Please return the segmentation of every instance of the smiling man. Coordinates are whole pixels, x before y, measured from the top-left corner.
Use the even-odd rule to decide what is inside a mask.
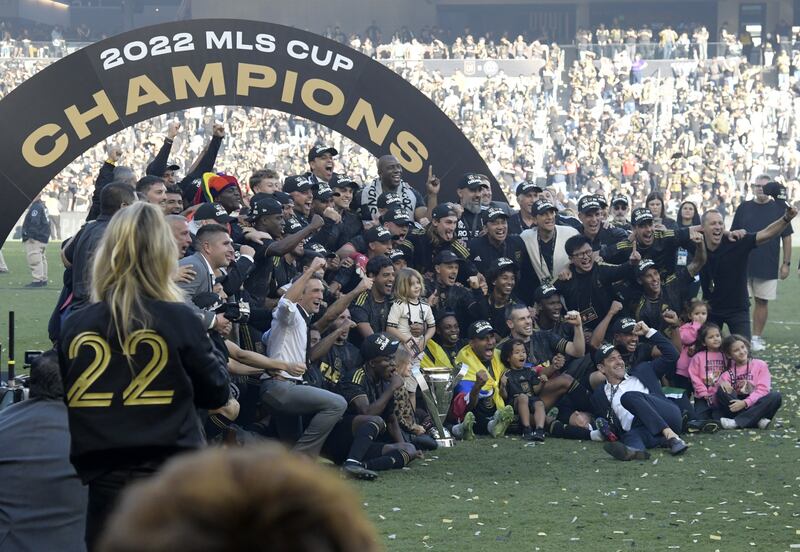
[[[491,207],[482,212],[483,225],[486,230],[484,234],[472,239],[469,243],[470,259],[480,273],[485,275],[492,263],[498,258],[505,257],[512,259],[517,265],[521,266],[525,255],[523,242],[519,236],[509,234],[508,216],[501,208]]]
[[[520,237],[525,246],[530,267],[537,281],[531,282],[532,286],[526,286],[527,291],[526,298],[530,302],[532,292],[537,286],[552,283],[560,272],[564,270],[569,264],[569,258],[565,251],[565,246],[569,239],[579,233],[569,226],[562,226],[555,224],[558,210],[553,203],[545,199],[540,199],[533,204],[533,211],[537,223],[536,228],[524,231]]]
[[[308,154],[308,160],[310,172],[307,175],[312,184],[329,183],[334,175],[334,162],[333,157],[338,155],[338,151],[333,147],[325,145],[318,145],[311,148]]]
[[[627,239],[628,234],[624,230],[611,226],[605,224],[606,219],[604,206],[605,200],[596,195],[587,195],[580,198],[578,205],[578,217],[583,227],[583,234],[591,240],[592,250],[600,252],[601,257],[605,254],[605,250],[611,248],[615,247],[618,242]]]
[[[291,196],[293,201],[294,217],[302,226],[306,226],[312,210],[313,199],[312,184],[310,180],[304,175],[293,175],[287,177],[284,182],[283,191],[287,193]]]
[[[436,205],[439,182],[429,169],[427,185],[427,206],[426,199],[416,189],[402,179],[403,168],[398,159],[392,155],[383,155],[377,161],[378,178],[363,188],[359,195],[359,204],[366,213],[368,218],[374,218],[378,215],[377,198],[384,193],[392,193],[400,197],[402,208],[409,217],[417,221],[427,216],[429,208],[431,209]]]

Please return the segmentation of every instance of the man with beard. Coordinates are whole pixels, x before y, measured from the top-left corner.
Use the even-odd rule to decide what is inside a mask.
[[[387,210],[381,215],[378,220],[379,225],[371,228],[355,236],[337,252],[341,256],[351,256],[355,251],[366,255],[369,251],[367,237],[375,235],[379,232],[382,236],[386,231],[391,236],[390,241],[392,249],[398,247],[407,238],[412,222],[401,208]]]
[[[500,380],[506,370],[498,356],[494,354],[496,341],[494,329],[486,320],[478,320],[469,327],[469,343],[461,349],[456,358],[456,363],[464,363],[467,367],[467,373],[456,387],[447,417],[447,421],[454,424],[451,431],[455,438],[465,440],[473,440],[476,434],[489,434],[496,438],[502,437],[513,419],[513,407],[505,404],[501,391]]]
[[[464,260],[450,250],[442,250],[434,260],[434,277],[425,281],[425,289],[431,294],[427,303],[432,307],[436,320],[445,312],[451,312],[456,316],[461,327],[467,328],[471,319],[470,306],[474,303],[485,300],[483,292],[476,276],[470,279],[470,290],[457,284],[459,271]]]
[[[334,192],[326,183],[322,182],[312,188],[312,213],[323,218],[325,224],[320,229],[309,238],[309,241],[320,244],[330,251],[335,251],[336,245],[340,239],[341,229],[341,216],[338,211],[334,208]]]
[[[527,288],[526,298],[530,304],[531,293],[539,285],[552,283],[555,279],[569,264],[569,258],[565,253],[565,245],[571,237],[577,235],[577,231],[568,226],[561,226],[556,224],[556,218],[558,211],[554,204],[549,201],[542,199],[536,201],[533,206],[533,210],[537,223],[536,227],[530,230],[525,230],[520,237],[524,244],[527,254],[527,266],[523,274],[525,281],[532,283]]]
[[[307,225],[312,210],[313,194],[311,181],[304,175],[295,175],[286,177],[284,181],[283,191],[291,195],[293,202],[294,217],[303,227]]]
[[[567,309],[576,310],[580,313],[584,327],[589,330],[595,329],[604,313],[608,312],[613,296],[612,284],[619,280],[632,278],[634,266],[641,260],[635,247],[630,254],[628,265],[611,265],[595,262],[591,242],[586,236],[578,235],[568,239],[565,248],[571,262],[568,272],[554,284],[564,299]]]
[[[654,218],[652,212],[646,208],[637,208],[632,211],[631,222],[633,228],[634,242],[625,239],[617,242],[615,246],[605,248],[601,255],[607,262],[616,264],[625,262],[635,248],[643,258],[649,258],[653,260],[662,276],[665,277],[675,272],[677,259],[677,251],[679,247],[690,248],[694,246],[690,236],[690,230],[697,231],[701,228],[695,227],[682,228],[676,231],[670,230],[654,230]]]
[[[322,183],[328,184],[334,175],[334,164],[333,157],[338,155],[338,151],[333,147],[324,145],[318,145],[311,148],[308,154],[309,172],[305,175],[313,185],[318,185]]]
[[[457,213],[453,205],[448,203],[444,203],[436,206],[431,215],[431,222],[424,231],[411,232],[399,246],[406,254],[407,259],[411,260],[410,265],[429,277],[433,272],[433,261],[442,250],[450,250],[465,261],[469,258],[469,251],[465,246],[455,239],[455,231],[458,219]],[[467,278],[476,274],[474,267],[469,263],[459,275],[460,281],[466,282]]]
[[[598,251],[603,258],[608,255],[607,251],[613,251],[618,243],[627,239],[628,235],[624,230],[611,226],[606,226],[603,205],[595,195],[585,195],[578,201],[578,217],[583,227],[583,235],[590,240],[593,251]]]
[[[166,187],[166,192],[164,210],[167,215],[179,215],[184,211],[183,198],[180,189],[176,186],[172,185]]]
[[[629,221],[629,217],[628,213],[630,204],[628,198],[624,195],[614,195],[611,200],[612,216],[611,224],[615,227],[623,230],[627,233],[632,231],[632,227]]]
[[[429,216],[429,212],[436,206],[438,199],[439,179],[433,175],[432,167],[429,167],[427,185],[427,202],[417,190],[402,180],[402,166],[397,158],[392,155],[384,155],[378,159],[377,167],[378,171],[378,178],[364,187],[359,195],[359,205],[367,209],[369,216],[366,220],[375,218],[378,213],[377,208],[377,198],[383,193],[390,192],[400,197],[403,209],[409,217],[417,221]]]
[[[797,215],[797,208],[788,205],[785,214],[757,233],[748,233],[735,241],[724,235],[724,225],[722,215],[716,210],[706,211],[701,218],[708,255],[708,259],[701,272],[701,283],[703,290],[703,297],[710,303],[709,321],[721,326],[727,323],[730,333],[739,334],[749,338],[751,333],[747,287],[747,261],[752,250],[756,247],[780,235]]]
[[[251,209],[248,216],[251,224],[257,231],[264,232],[270,235],[271,239],[262,240],[262,243],[248,242],[255,250],[254,259],[255,266],[245,282],[245,288],[259,306],[271,309],[275,307],[278,299],[268,300],[273,270],[278,257],[289,254],[323,226],[322,217],[314,216],[309,225],[295,233],[284,235],[284,223],[281,204],[271,196],[263,194],[256,194],[251,202]]]
[[[334,193],[334,207],[341,218],[341,229],[338,242],[332,250],[336,250],[357,236],[362,232],[362,224],[359,216],[350,209],[354,194],[358,191],[358,186],[356,182],[351,179],[340,175],[334,174],[329,183]]]
[[[451,312],[444,312],[437,316],[436,332],[433,338],[427,341],[425,349],[420,364],[421,368],[440,367],[446,367],[452,370],[455,366],[455,359],[459,352],[465,344],[465,340],[460,338],[460,328],[459,323],[455,314]]]
[[[377,256],[367,262],[365,271],[368,277],[374,281],[371,289],[360,294],[351,305],[351,317],[356,326],[356,331],[350,336],[352,341],[359,347],[364,338],[376,333],[385,332],[388,315],[392,302],[392,294],[395,277],[395,270],[392,262],[387,256]]]
[[[520,235],[524,230],[533,229],[536,225],[536,220],[532,210],[533,204],[539,197],[542,192],[542,188],[526,180],[517,185],[516,192],[517,202],[519,206],[519,211],[511,215],[508,219],[508,232],[513,235]]]
[[[462,208],[462,213],[456,228],[456,239],[466,243],[480,234],[483,227],[481,200],[482,188],[489,187],[479,175],[473,174],[465,174],[459,182],[457,189],[457,193],[459,198],[459,203]]]
[[[509,236],[508,216],[500,208],[491,207],[482,212],[483,226],[487,231],[483,234],[470,240],[468,246],[470,253],[470,259],[480,273],[486,275],[493,261],[502,257],[509,258],[515,262],[518,267],[522,266],[524,251],[524,245],[520,237],[515,235]]]

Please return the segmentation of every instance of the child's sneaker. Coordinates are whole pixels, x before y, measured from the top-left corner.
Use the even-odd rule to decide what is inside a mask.
[[[721,425],[723,429],[730,430],[736,429],[739,427],[734,419],[722,417],[720,420],[720,425]]]
[[[609,422],[605,418],[599,417],[595,420],[595,424],[597,428],[602,434],[606,441],[613,442],[618,440],[617,436],[612,429]]]
[[[499,438],[504,436],[507,429],[513,420],[514,416],[513,409],[510,405],[506,405],[502,409],[498,409],[495,413],[491,422],[490,434],[495,438]]]
[[[532,436],[534,441],[539,442],[544,442],[545,440],[545,432],[543,428],[536,428],[538,429],[534,430]]]
[[[770,418],[761,418],[758,423],[758,427],[759,429],[766,430],[770,425],[772,421]]]

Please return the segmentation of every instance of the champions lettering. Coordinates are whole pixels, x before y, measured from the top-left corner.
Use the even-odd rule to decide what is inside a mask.
[[[222,62],[213,62],[205,65],[199,76],[187,65],[171,67],[171,88],[167,91],[156,84],[145,74],[129,78],[125,106],[115,106],[103,89],[92,94],[91,108],[82,110],[73,104],[64,110],[65,120],[43,124],[31,132],[22,142],[21,152],[24,159],[31,167],[42,168],[58,162],[68,149],[71,140],[84,140],[93,135],[88,123],[102,119],[108,126],[118,122],[122,112],[127,117],[135,115],[145,106],[158,105],[163,113],[168,107],[160,108],[173,101],[186,100],[192,95],[197,98],[225,96],[231,93],[225,81],[225,68]],[[347,102],[343,91],[339,86],[320,78],[301,79],[299,72],[288,70],[279,76],[271,66],[238,62],[236,66],[235,95],[239,98],[247,98],[254,90],[280,87],[280,104],[265,106],[292,112],[289,107],[299,100],[307,109],[324,116],[334,117],[343,113]],[[393,132],[388,151],[396,157],[407,171],[414,173],[421,171],[429,156],[428,148],[410,131],[393,129],[396,119],[384,113],[377,117],[371,103],[359,97],[347,115],[346,126],[355,131],[365,129],[369,140],[382,147]],[[244,101],[243,105],[258,105]]]

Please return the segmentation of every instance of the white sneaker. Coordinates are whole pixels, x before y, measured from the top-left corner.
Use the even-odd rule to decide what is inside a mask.
[[[758,423],[758,428],[764,430],[768,428],[772,421],[771,419],[767,418],[761,418]]]
[[[766,344],[764,340],[761,336],[757,336],[753,335],[751,345],[752,351],[756,352],[764,350],[766,348]]]
[[[734,419],[728,418],[724,418],[724,417],[720,419],[720,423],[723,429],[729,430],[736,429],[738,428],[737,424]]]

